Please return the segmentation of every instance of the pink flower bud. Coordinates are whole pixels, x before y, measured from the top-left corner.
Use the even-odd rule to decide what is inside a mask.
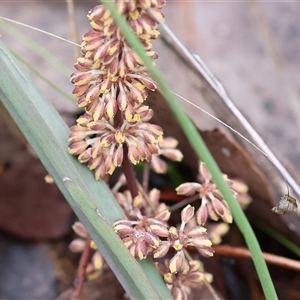
[[[194,211],[195,209],[191,205],[187,205],[181,212],[181,217],[182,223],[187,223],[192,219],[194,215]]]
[[[183,195],[190,196],[194,195],[201,186],[199,183],[191,183],[187,182],[182,184],[176,188],[176,191],[178,195]]]
[[[83,251],[85,247],[85,240],[81,239],[76,239],[72,241],[69,245],[70,252],[71,251],[75,253],[79,253]]]

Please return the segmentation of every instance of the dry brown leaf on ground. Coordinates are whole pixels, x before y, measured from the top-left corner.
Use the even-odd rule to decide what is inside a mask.
[[[47,184],[44,178],[47,172],[39,160],[34,155],[29,153],[25,140],[16,129],[14,123],[10,122],[7,113],[2,109],[0,112],[0,165],[2,170],[0,176],[0,228],[5,231],[11,233],[20,238],[25,239],[44,240],[58,238],[63,236],[70,231],[72,215],[72,211],[55,184]]]

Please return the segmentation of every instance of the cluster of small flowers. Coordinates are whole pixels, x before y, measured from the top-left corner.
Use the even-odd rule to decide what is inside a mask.
[[[190,260],[188,263],[189,269],[186,274],[182,273],[170,273],[170,260],[164,260],[164,264],[156,263],[156,265],[160,273],[163,277],[174,299],[188,299],[188,296],[191,292],[192,287],[198,288],[204,281],[211,283],[213,278],[212,279],[212,274],[205,272],[202,265],[200,261],[196,260]]]
[[[187,189],[186,195],[198,193],[198,197],[202,199],[207,199],[205,206],[214,198],[214,202],[209,206],[207,206],[207,218],[201,222],[207,223],[207,219],[209,218],[215,221],[221,218],[223,222],[215,223],[206,225],[209,229],[209,234],[199,221],[199,211],[202,205],[196,213],[193,206],[187,205],[181,212],[181,224],[177,227],[169,226],[168,222],[171,214],[168,207],[165,203],[159,203],[160,191],[154,188],[148,193],[140,192],[134,199],[129,190],[119,191],[126,183],[126,177],[122,174],[112,190],[116,199],[122,208],[128,219],[124,220],[119,220],[114,223],[114,230],[120,237],[133,256],[139,259],[144,259],[148,257],[159,261],[164,257],[164,264],[156,262],[157,267],[164,279],[174,298],[175,299],[187,299],[192,287],[196,284],[199,286],[204,280],[209,283],[212,281],[212,275],[205,272],[199,260],[191,260],[188,256],[188,250],[192,248],[197,250],[199,254],[205,257],[209,257],[213,256],[213,252],[212,244],[217,244],[221,242],[221,236],[227,233],[229,229],[227,223],[233,219],[224,216],[224,211],[228,210],[227,205],[214,183],[211,180],[211,176],[204,163],[200,163],[199,170],[199,180],[203,183],[189,183],[179,186],[178,190],[183,187],[198,187],[192,192]],[[243,205],[249,204],[250,200],[246,193],[248,188],[242,183],[226,179],[231,186],[238,190]],[[221,210],[222,204],[226,208]],[[216,201],[219,205],[213,205]]]
[[[188,205],[181,211],[181,222],[179,230],[173,226],[170,227],[167,223],[170,217],[170,212],[167,210],[161,212],[152,217],[143,216],[138,208],[134,207],[132,211],[132,220],[119,220],[114,223],[114,228],[132,254],[140,259],[144,259],[151,254],[155,258],[161,258],[165,256],[172,247],[176,252],[170,263],[172,273],[187,272],[188,267],[188,263],[184,255],[183,249],[190,247],[196,248],[200,254],[206,257],[209,257],[213,255],[212,243],[208,238],[206,231],[208,231],[204,227],[197,225],[190,229],[185,230],[185,226],[194,217],[194,207]]]
[[[195,247],[204,257],[209,257],[213,255],[212,243],[209,239],[205,228],[197,225],[186,231],[185,226],[194,216],[194,208],[189,205],[182,210],[180,229],[168,226],[167,222],[170,216],[170,211],[164,210],[153,217],[147,217],[142,215],[143,208],[145,201],[137,201],[131,197],[131,204],[129,200],[131,194],[127,191],[118,194],[117,198],[123,208],[127,205],[131,213],[131,218],[128,220],[120,220],[114,223],[114,227],[115,231],[120,237],[133,256],[139,259],[144,259],[151,256],[157,259],[165,257],[171,248],[175,254],[171,259],[165,259],[163,264],[156,262],[156,266],[163,277],[174,299],[187,299],[192,287],[196,284],[199,286],[205,279],[208,283],[212,281],[212,275],[204,271],[202,264],[199,260],[187,260],[185,252],[188,247]],[[89,279],[92,279],[101,274],[103,265],[103,257],[95,247],[94,243],[91,241],[91,248],[95,250],[90,263],[88,265],[86,272]],[[87,234],[82,224],[77,221],[73,227],[74,231],[81,237],[72,241],[69,247],[72,252],[81,252],[85,246]],[[159,191],[155,189],[150,192],[149,199],[154,200],[153,204],[155,205],[155,199],[159,198]],[[165,209],[162,204],[160,209]],[[138,207],[136,206],[141,206],[141,211]],[[121,194],[125,195],[122,198]]]
[[[188,248],[195,248],[203,257],[211,257],[213,254],[212,244],[208,236],[206,228],[192,222],[194,218],[194,207],[188,205],[181,211],[181,222],[178,228],[167,225],[171,214],[166,204],[159,202],[160,192],[156,189],[152,189],[147,196],[140,193],[137,197],[133,198],[128,190],[121,192],[115,192],[114,194],[118,202],[126,214],[128,220],[119,220],[114,223],[114,230],[120,237],[133,256],[139,259],[144,259],[148,257],[160,260],[164,257],[165,265],[158,263],[156,264],[175,300],[176,299],[186,299],[190,291],[189,287],[196,283],[201,283],[204,279],[210,282],[213,277],[209,274],[204,272],[200,265],[200,261],[188,259],[186,255]],[[194,223],[190,227],[188,223]]]
[[[166,259],[164,264],[157,263],[158,268],[175,299],[187,299],[190,292],[190,287],[205,280],[208,282],[212,282],[212,275],[204,272],[200,261],[187,259],[187,249],[194,248],[204,257],[209,257],[213,256],[212,240],[215,245],[221,242],[221,236],[228,232],[229,228],[227,224],[232,222],[232,216],[224,199],[212,179],[211,175],[202,161],[199,166],[198,180],[203,183],[184,183],[177,188],[177,193],[189,196],[196,194],[201,200],[200,206],[196,213],[194,207],[187,205],[181,212],[181,222],[178,228],[168,225],[170,214],[167,206],[163,203],[159,203],[160,193],[157,189],[151,190],[148,196],[139,194],[134,199],[127,190],[121,193],[115,191],[114,195],[127,216],[129,220],[119,220],[114,223],[114,229],[134,257],[144,259],[149,256],[155,259],[170,257],[170,259]],[[244,207],[250,203],[250,199],[247,193],[247,186],[241,182],[230,180],[224,175],[226,181],[234,194]],[[214,221],[222,220],[222,222],[207,225],[208,218]],[[211,229],[208,235],[205,224]],[[121,183],[118,188],[125,183],[124,177]]]
[[[196,213],[196,220],[199,225],[205,225],[208,218],[215,221],[222,219],[223,222],[228,223],[232,223],[232,215],[229,209],[226,201],[223,197],[221,193],[214,182],[212,181],[212,177],[207,168],[202,161],[199,165],[198,182],[188,182],[182,184],[176,188],[177,194],[181,195],[190,196],[197,194],[199,199],[201,199],[201,203],[199,208]],[[231,192],[236,196],[242,207],[246,207],[251,202],[251,198],[247,194],[248,188],[243,182],[235,180],[236,181],[231,180],[224,174],[223,176],[226,182],[231,188]]]
[[[95,171],[95,179],[103,179],[106,174],[112,174],[116,168],[122,164],[125,154],[132,163],[136,164],[141,161],[150,161],[153,155],[160,155],[160,143],[164,143],[162,130],[159,126],[148,123],[154,113],[149,107],[143,104],[148,95],[147,90],[156,90],[156,85],[149,75],[141,60],[129,46],[120,30],[115,23],[109,11],[102,5],[98,5],[91,10],[88,15],[92,29],[83,36],[82,49],[82,54],[75,65],[76,71],[71,76],[71,81],[75,86],[72,94],[78,98],[78,106],[85,109],[85,114],[78,119],[76,125],[72,127],[69,142],[69,151],[72,155],[76,155],[81,163],[87,163],[89,168]],[[165,0],[132,0],[128,1],[114,0],[117,9],[127,20],[132,29],[140,40],[148,56],[155,60],[158,56],[152,49],[151,41],[159,35],[155,18],[164,19],[160,10],[165,4]],[[182,160],[180,155],[174,148],[173,151],[165,151],[173,160]],[[153,159],[153,164],[159,172],[164,172],[165,167],[158,159]]]

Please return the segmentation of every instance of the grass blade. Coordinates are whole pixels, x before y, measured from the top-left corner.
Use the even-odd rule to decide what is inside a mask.
[[[47,50],[46,51],[46,47],[42,46],[34,40],[24,34],[14,26],[11,26],[8,21],[7,21],[0,19],[0,28],[8,34],[24,45],[34,53],[38,56],[42,58],[54,67],[56,71],[60,72],[62,74],[68,78],[73,71],[69,68],[65,66],[63,62],[56,58],[56,56],[51,53]]]

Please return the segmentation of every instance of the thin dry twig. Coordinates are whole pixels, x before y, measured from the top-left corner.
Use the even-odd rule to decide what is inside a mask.
[[[69,19],[71,29],[72,37],[72,41],[78,44],[78,33],[77,26],[75,18],[74,8],[74,4],[73,0],[66,0],[67,4]],[[74,53],[75,61],[79,56],[80,54],[79,49],[78,47],[74,45],[73,50],[74,48]]]
[[[250,251],[245,248],[239,247],[234,247],[221,245],[219,246],[214,246],[215,253],[216,255],[225,256],[244,258],[252,258]],[[294,269],[295,270],[300,271],[300,262],[295,260],[294,260],[268,253],[263,253],[263,256],[267,263],[277,265],[286,268]]]
[[[11,19],[0,16],[0,19],[4,20],[11,23],[19,25],[24,27],[29,28],[35,31],[37,31],[50,36],[58,39],[63,41],[74,45],[78,47],[82,47],[80,45],[67,39],[61,37],[57,35],[44,30],[42,30],[36,27],[25,24],[21,22],[16,21]]]

